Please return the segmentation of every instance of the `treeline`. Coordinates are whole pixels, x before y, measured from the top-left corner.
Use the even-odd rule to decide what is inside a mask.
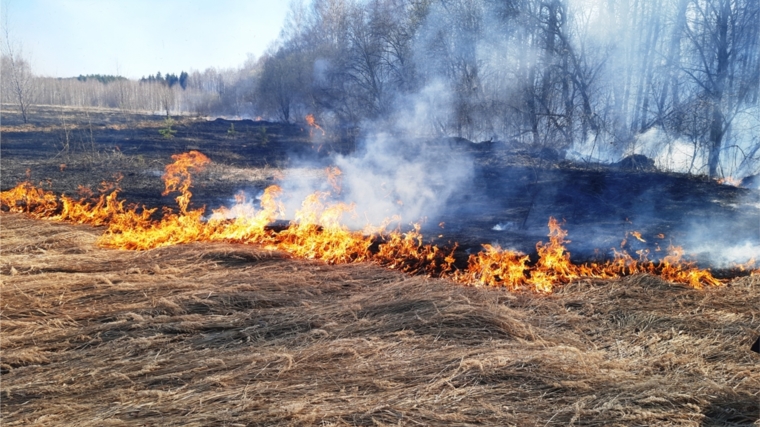
[[[87,77],[84,81],[37,78],[29,98],[38,103],[105,106],[156,111],[259,116],[288,122],[301,121],[306,114],[314,114],[319,122],[350,139],[372,129],[467,138],[474,141],[499,140],[518,145],[553,148],[579,160],[612,160],[634,152],[654,157],[660,166],[713,176],[757,173],[760,139],[760,5],[757,0],[329,0],[295,1],[277,43],[262,57],[235,70],[218,70],[149,76],[138,81],[119,79],[107,82]],[[2,101],[18,103],[19,93],[6,77],[4,56]]]
[[[414,125],[444,135],[464,137],[475,141],[495,138],[528,145],[566,150],[575,157],[607,159],[640,150],[682,169],[714,176],[731,173],[754,174],[760,142],[760,2],[753,0],[445,0],[314,0],[309,7],[296,3],[285,26],[281,43],[263,62],[256,97],[260,110],[285,121],[300,117],[304,111],[315,112],[326,122],[332,121],[341,128],[361,129],[365,123],[402,122],[414,112],[425,112]]]
[[[126,78],[122,76],[94,74],[93,74],[91,75],[80,75],[76,78],[78,81],[85,82],[89,79],[90,80],[95,80],[105,84],[120,80],[126,80]]]
[[[187,89],[187,84],[189,76],[188,72],[182,71],[179,76],[172,74],[166,74],[166,77],[162,76],[160,72],[157,72],[155,76],[150,74],[147,78],[143,76],[140,80],[141,83],[149,83],[156,82],[165,84],[171,87],[178,83],[183,90]]]
[[[29,105],[57,105],[81,107],[117,108],[133,111],[145,111],[170,115],[187,113],[206,115],[250,115],[253,111],[254,73],[251,68],[256,64],[249,60],[241,69],[220,70],[209,68],[202,72],[196,71],[187,72],[183,71],[178,75],[170,73],[151,75],[134,81],[121,76],[107,75],[81,75],[75,78],[55,78],[33,75],[31,65],[19,54],[3,52],[0,86],[0,101],[5,104],[19,104],[25,121]]]

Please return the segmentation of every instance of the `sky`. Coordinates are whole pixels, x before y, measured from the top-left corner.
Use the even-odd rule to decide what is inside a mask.
[[[138,78],[159,72],[178,74],[182,71],[198,70],[202,71],[209,67],[234,68],[241,66],[251,53],[258,59],[278,36],[289,8],[290,0],[2,0],[2,27],[8,29],[10,41],[22,48],[24,56],[31,61],[33,72],[38,75],[54,77],[71,77],[83,74],[117,74],[130,78]]]

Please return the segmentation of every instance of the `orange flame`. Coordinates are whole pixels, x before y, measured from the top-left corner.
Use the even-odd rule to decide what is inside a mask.
[[[455,275],[455,279],[460,282],[488,286],[506,287],[511,290],[521,289],[527,282],[527,275],[529,257],[512,251],[504,250],[499,247],[486,244],[483,251],[469,257],[467,270],[459,275]]]
[[[206,165],[210,163],[210,159],[198,151],[193,150],[187,153],[171,155],[175,162],[166,166],[164,175],[162,177],[165,183],[165,189],[162,195],[165,196],[172,192],[179,191],[180,195],[176,199],[180,208],[180,212],[185,213],[192,194],[189,190],[192,183],[191,174],[191,170],[197,171],[201,171]]]
[[[716,179],[717,183],[723,185],[727,185],[737,187],[741,186],[742,179],[741,181],[741,179],[728,176],[729,177],[718,178]]]
[[[119,189],[118,184],[108,183],[101,183],[101,195],[96,199],[90,189],[80,186],[79,191],[81,197],[78,201],[64,195],[58,196],[51,191],[40,189],[27,181],[19,184],[10,190],[0,193],[0,205],[11,212],[25,213],[35,218],[72,222],[97,226],[122,222],[128,227],[147,221],[156,210],[124,206],[125,201],[117,199]]]
[[[549,241],[536,243],[537,259],[533,263],[527,255],[486,244],[483,251],[469,256],[466,268],[456,268],[455,245],[448,249],[425,243],[419,223],[406,233],[398,229],[387,231],[387,225],[399,222],[399,218],[390,218],[380,227],[356,231],[349,229],[342,220],[345,215],[354,215],[354,205],[329,201],[331,193],[318,192],[308,196],[288,227],[278,234],[266,226],[284,216],[284,207],[278,199],[283,190],[276,186],[267,187],[262,196],[259,210],[239,194],[233,207],[214,210],[207,222],[203,218],[204,208],[188,210],[191,195],[192,172],[197,172],[211,161],[197,150],[171,157],[176,161],[166,167],[164,195],[178,190],[178,213],[165,208],[159,220],[152,219],[157,210],[124,206],[125,202],[117,199],[118,184],[102,183],[97,199],[87,188],[80,187],[81,200],[76,200],[39,188],[26,182],[0,194],[0,204],[3,210],[26,213],[31,217],[109,226],[98,242],[101,246],[122,249],[142,250],[169,245],[200,241],[221,241],[249,244],[260,244],[286,251],[297,257],[318,259],[328,263],[372,262],[406,272],[448,278],[467,285],[495,286],[549,293],[557,286],[583,277],[611,278],[640,273],[655,274],[671,282],[684,283],[696,288],[722,284],[709,271],[683,259],[683,248],[672,246],[668,247],[668,255],[658,262],[648,260],[646,250],[638,251],[636,259],[625,251],[614,251],[614,259],[603,263],[573,264],[565,247],[567,232],[555,218],[549,219]],[[327,178],[336,192],[340,191],[340,169],[330,167]],[[632,236],[643,242],[640,232],[630,232]]]
[[[642,236],[640,232],[637,231],[633,231],[628,234],[632,235],[635,238],[641,242],[646,243],[646,240],[642,238]]]
[[[312,132],[314,127],[315,128],[321,131],[323,136],[327,135],[323,128],[319,126],[316,122],[314,117],[313,114],[309,114],[305,116],[305,119],[308,125],[311,129],[310,130],[310,138],[313,134]]]
[[[243,193],[236,196],[236,205],[230,208],[221,208],[214,210],[208,224],[213,227],[215,231],[209,236],[213,240],[225,241],[239,243],[246,243],[250,242],[267,243],[271,242],[271,235],[265,227],[284,214],[284,206],[277,199],[282,192],[280,186],[272,185],[265,190],[260,202],[261,209],[256,211],[254,207],[247,202]],[[230,218],[234,218],[228,223],[223,222]]]
[[[142,250],[163,246],[207,240],[214,228],[202,220],[204,208],[188,211],[188,207],[192,196],[190,189],[192,182],[192,176],[191,171],[198,172],[211,162],[209,158],[197,151],[193,150],[187,153],[172,155],[173,163],[166,166],[163,178],[165,186],[164,196],[176,191],[180,193],[175,199],[179,207],[179,213],[175,214],[165,207],[163,216],[158,223],[147,220],[134,222],[130,217],[123,221],[111,221],[106,232],[98,241],[101,246],[122,249]]]
[[[333,167],[326,168],[327,178],[328,182],[336,193],[336,194],[340,194],[342,186],[342,171],[337,167]]]

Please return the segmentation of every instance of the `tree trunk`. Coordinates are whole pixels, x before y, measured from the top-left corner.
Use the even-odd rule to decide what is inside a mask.
[[[708,165],[710,178],[714,178],[718,176],[718,169],[720,161],[720,156],[725,128],[725,116],[723,110],[723,98],[725,86],[728,74],[729,58],[729,46],[728,33],[729,17],[731,13],[731,9],[730,0],[721,0],[717,13],[716,20],[716,36],[717,42],[716,51],[717,63],[713,89],[711,94],[712,110],[708,146]]]
[[[720,104],[713,105],[709,136],[709,147],[708,156],[709,178],[716,178],[718,175],[718,171],[722,141],[724,132],[723,128],[724,118]]]

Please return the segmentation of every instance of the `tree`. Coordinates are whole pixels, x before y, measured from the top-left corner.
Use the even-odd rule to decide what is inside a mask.
[[[182,71],[179,77],[179,83],[182,89],[185,90],[187,87],[187,81],[189,76],[187,72],[183,71]]]
[[[724,138],[738,109],[748,100],[746,95],[757,91],[760,38],[757,33],[760,22],[760,4],[753,0],[691,0],[686,14],[689,18],[685,27],[691,55],[690,60],[684,66],[684,71],[703,94],[708,107],[706,120],[709,124],[706,142],[708,157],[708,173],[710,177],[717,177]]]
[[[30,64],[22,55],[22,49],[15,46],[11,41],[9,31],[6,23],[4,31],[4,39],[2,43],[2,53],[0,74],[2,74],[3,85],[3,89],[8,94],[2,98],[8,97],[18,104],[24,124],[28,122],[28,113],[29,107],[32,101],[34,88],[33,76]]]
[[[303,52],[292,52],[287,49],[281,48],[274,54],[266,59],[259,82],[256,89],[259,106],[265,111],[282,121],[290,122],[293,117],[293,111],[299,104],[303,106],[305,90],[311,86],[305,77],[309,74],[304,69]]]

